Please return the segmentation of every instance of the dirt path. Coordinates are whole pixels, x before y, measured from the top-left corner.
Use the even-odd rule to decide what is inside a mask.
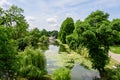
[[[110,57],[114,59],[119,62],[120,62],[120,54],[116,54],[112,52],[109,51],[109,53]]]

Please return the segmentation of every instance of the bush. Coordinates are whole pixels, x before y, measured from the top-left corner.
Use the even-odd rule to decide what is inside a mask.
[[[53,74],[53,80],[71,80],[70,70],[65,68],[58,68],[60,69],[56,69]]]
[[[46,61],[45,57],[43,53],[41,53],[39,49],[35,49],[35,50],[32,48],[28,47],[23,51],[25,52],[20,52],[19,55],[20,68],[19,73],[20,71],[20,76],[24,77],[30,80],[37,80],[42,79],[45,74],[47,73],[46,70]]]
[[[107,76],[107,80],[120,80],[120,65],[117,65],[116,68],[112,69],[108,69],[106,70]]]

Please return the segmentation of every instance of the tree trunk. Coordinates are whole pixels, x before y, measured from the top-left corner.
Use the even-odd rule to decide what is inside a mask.
[[[102,68],[98,69],[98,70],[100,74],[101,79],[104,79],[106,75],[105,74],[105,69],[103,68]]]

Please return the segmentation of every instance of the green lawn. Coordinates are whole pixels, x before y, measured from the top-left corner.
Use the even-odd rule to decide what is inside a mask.
[[[110,48],[110,52],[111,51],[114,53],[120,54],[120,46],[111,46]]]

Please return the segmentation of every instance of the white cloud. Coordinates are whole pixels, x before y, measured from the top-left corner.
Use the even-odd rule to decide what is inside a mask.
[[[53,16],[55,17],[47,18],[46,21],[51,24],[56,24],[58,22],[57,17],[58,16]]]
[[[32,16],[28,16],[25,18],[28,22],[32,21],[35,21],[36,19],[36,18]]]
[[[57,24],[50,24],[49,27],[45,27],[49,30],[59,30],[59,25]]]
[[[8,3],[8,0],[0,0],[0,7],[5,8],[7,8],[11,6],[12,5],[9,1]]]
[[[56,16],[48,18],[46,20],[49,26],[48,29],[51,30],[58,30],[58,17]]]
[[[37,27],[36,24],[37,18],[32,16],[26,16],[25,18],[29,25],[29,28],[32,29],[36,27]]]

